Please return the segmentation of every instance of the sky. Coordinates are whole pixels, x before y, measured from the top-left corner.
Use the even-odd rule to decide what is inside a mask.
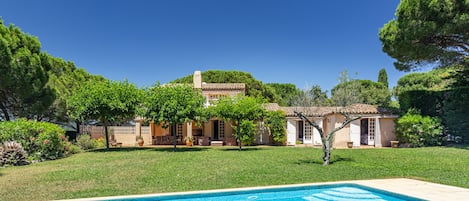
[[[93,74],[98,74],[112,80],[122,80],[126,79],[140,87],[150,86],[157,82],[164,83],[191,74],[196,70],[233,70],[249,72],[257,79],[265,83],[293,83],[301,90],[318,84],[325,90],[330,90],[337,84],[340,72],[347,70],[352,78],[361,79],[377,80],[379,69],[386,68],[390,86],[395,86],[398,79],[407,73],[397,71],[393,65],[394,60],[381,51],[381,43],[378,36],[379,30],[386,22],[393,19],[399,0],[358,0],[354,1],[342,0],[329,1],[307,0],[129,0],[28,0],[1,0],[0,15],[5,24],[13,24],[27,33],[39,37],[43,50],[54,56],[69,61]]]

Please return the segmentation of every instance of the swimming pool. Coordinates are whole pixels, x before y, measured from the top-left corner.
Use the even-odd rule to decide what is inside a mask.
[[[356,184],[335,184],[331,185],[311,185],[288,187],[245,190],[241,190],[218,192],[211,191],[207,193],[186,193],[179,195],[168,195],[143,197],[107,199],[107,200],[118,201],[154,201],[158,200],[165,201],[231,201],[258,201],[275,200],[279,201],[286,200],[300,200],[304,201],[319,200],[329,200],[348,201],[359,200],[380,201],[387,200],[385,201],[418,200],[422,200],[416,198],[389,192],[364,186]]]

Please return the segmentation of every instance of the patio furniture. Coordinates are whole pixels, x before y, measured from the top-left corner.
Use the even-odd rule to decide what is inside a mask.
[[[115,137],[114,133],[112,136],[111,134],[110,145],[113,147],[122,147],[122,142],[117,142],[115,138]]]
[[[210,144],[210,138],[208,137],[199,137],[198,141],[198,145],[205,146],[209,146]]]
[[[211,146],[223,146],[223,141],[211,141]]]

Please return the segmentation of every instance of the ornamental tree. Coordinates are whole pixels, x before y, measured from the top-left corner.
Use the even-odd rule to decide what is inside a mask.
[[[142,95],[141,90],[134,85],[126,81],[121,82],[104,80],[106,81],[102,81],[88,82],[77,90],[70,98],[67,105],[70,107],[69,114],[71,118],[81,121],[96,120],[105,126],[106,148],[109,151],[109,139],[107,126],[108,126],[114,123],[122,123],[133,119],[136,115],[136,111],[140,104]]]
[[[239,95],[234,97],[229,97],[223,98],[216,102],[214,107],[213,105],[211,109],[213,114],[222,118],[226,120],[232,120],[237,127],[236,136],[238,142],[240,152],[242,149],[242,145],[241,140],[245,134],[241,132],[241,125],[242,121],[248,121],[252,122],[262,117],[265,111],[262,105],[263,100],[247,96]]]
[[[175,85],[162,85],[156,84],[156,85],[145,90],[145,97],[142,106],[142,111],[139,112],[141,117],[159,124],[161,123],[164,128],[172,126],[172,134],[174,138],[174,151],[176,151],[176,144],[177,140],[176,131],[176,125],[189,122],[203,118],[203,108],[205,100],[200,91],[195,90],[189,85],[173,84]]]

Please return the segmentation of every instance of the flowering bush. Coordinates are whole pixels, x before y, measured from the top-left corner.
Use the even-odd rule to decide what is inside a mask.
[[[31,121],[23,119],[18,119],[20,120],[12,121],[0,122],[0,143],[8,141],[15,141],[21,144],[26,152],[28,153],[30,160],[52,160],[66,156],[67,141],[64,130],[62,128],[55,124],[44,122]]]
[[[404,116],[400,117],[397,121],[396,130],[397,136],[399,140],[405,143],[409,143],[415,147],[428,146],[437,145],[441,145],[442,139],[442,127],[440,122],[438,118],[426,116],[421,115],[415,110],[410,109]]]

